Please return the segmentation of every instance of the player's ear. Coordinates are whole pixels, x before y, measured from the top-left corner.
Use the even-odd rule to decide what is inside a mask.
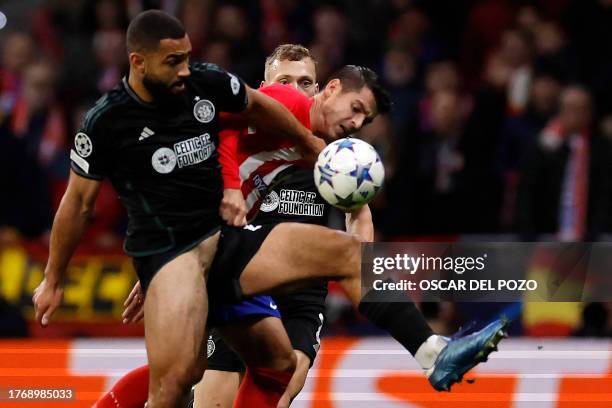
[[[144,57],[142,54],[135,52],[131,52],[129,55],[129,59],[130,65],[134,68],[140,73],[144,75],[145,71],[144,61]]]
[[[339,79],[335,78],[335,79],[330,80],[325,87],[323,92],[326,97],[328,97],[340,91],[342,87],[341,88],[341,83]]]

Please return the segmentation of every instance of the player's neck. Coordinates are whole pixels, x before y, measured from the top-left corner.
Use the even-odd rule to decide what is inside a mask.
[[[311,131],[317,136],[322,138],[320,129],[322,128],[323,124],[320,120],[323,118],[322,105],[323,107],[322,93],[319,93],[313,96],[313,102],[310,108],[310,115]]]
[[[128,80],[128,84],[132,90],[139,98],[145,102],[151,103],[154,102],[154,98],[146,88],[141,80],[136,79],[136,75],[131,71]]]

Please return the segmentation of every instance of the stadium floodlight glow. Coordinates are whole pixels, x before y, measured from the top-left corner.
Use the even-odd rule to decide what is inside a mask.
[[[0,10],[0,30],[4,28],[5,27],[7,23],[7,19],[6,15],[2,12]]]

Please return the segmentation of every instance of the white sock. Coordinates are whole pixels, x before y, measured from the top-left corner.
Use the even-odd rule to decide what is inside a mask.
[[[437,335],[431,335],[418,349],[414,357],[424,371],[426,376],[429,377],[433,371],[435,362],[437,357],[448,342],[444,337]]]

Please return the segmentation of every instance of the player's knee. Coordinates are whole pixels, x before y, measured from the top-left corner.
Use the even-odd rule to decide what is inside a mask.
[[[293,373],[297,366],[297,359],[293,350],[286,350],[276,356],[270,368],[274,369],[276,371],[284,372],[289,373]]]
[[[303,385],[306,379],[310,366],[311,359],[304,353],[299,351],[293,353],[296,354],[296,374],[303,380],[301,385]]]
[[[187,383],[189,389],[194,385],[201,381],[203,377],[206,367],[206,362],[207,361],[200,359],[195,365],[191,367],[185,375],[185,379]]]
[[[287,366],[285,370],[286,371],[293,373],[296,369],[297,365],[297,358],[294,352],[293,351],[287,355]]]
[[[180,401],[187,394],[188,394],[192,386],[200,381],[204,373],[204,367],[199,364],[188,367],[177,367],[176,369],[170,370],[160,379],[160,389],[165,401]]]
[[[161,381],[160,388],[154,400],[153,406],[174,406],[179,403],[182,399],[186,391],[184,387],[176,379],[170,378]]]
[[[305,355],[305,354],[297,352],[296,355],[296,368],[292,380],[294,390],[295,394],[291,396],[292,398],[300,392],[304,385],[306,381],[307,376],[310,366],[310,358]]]

